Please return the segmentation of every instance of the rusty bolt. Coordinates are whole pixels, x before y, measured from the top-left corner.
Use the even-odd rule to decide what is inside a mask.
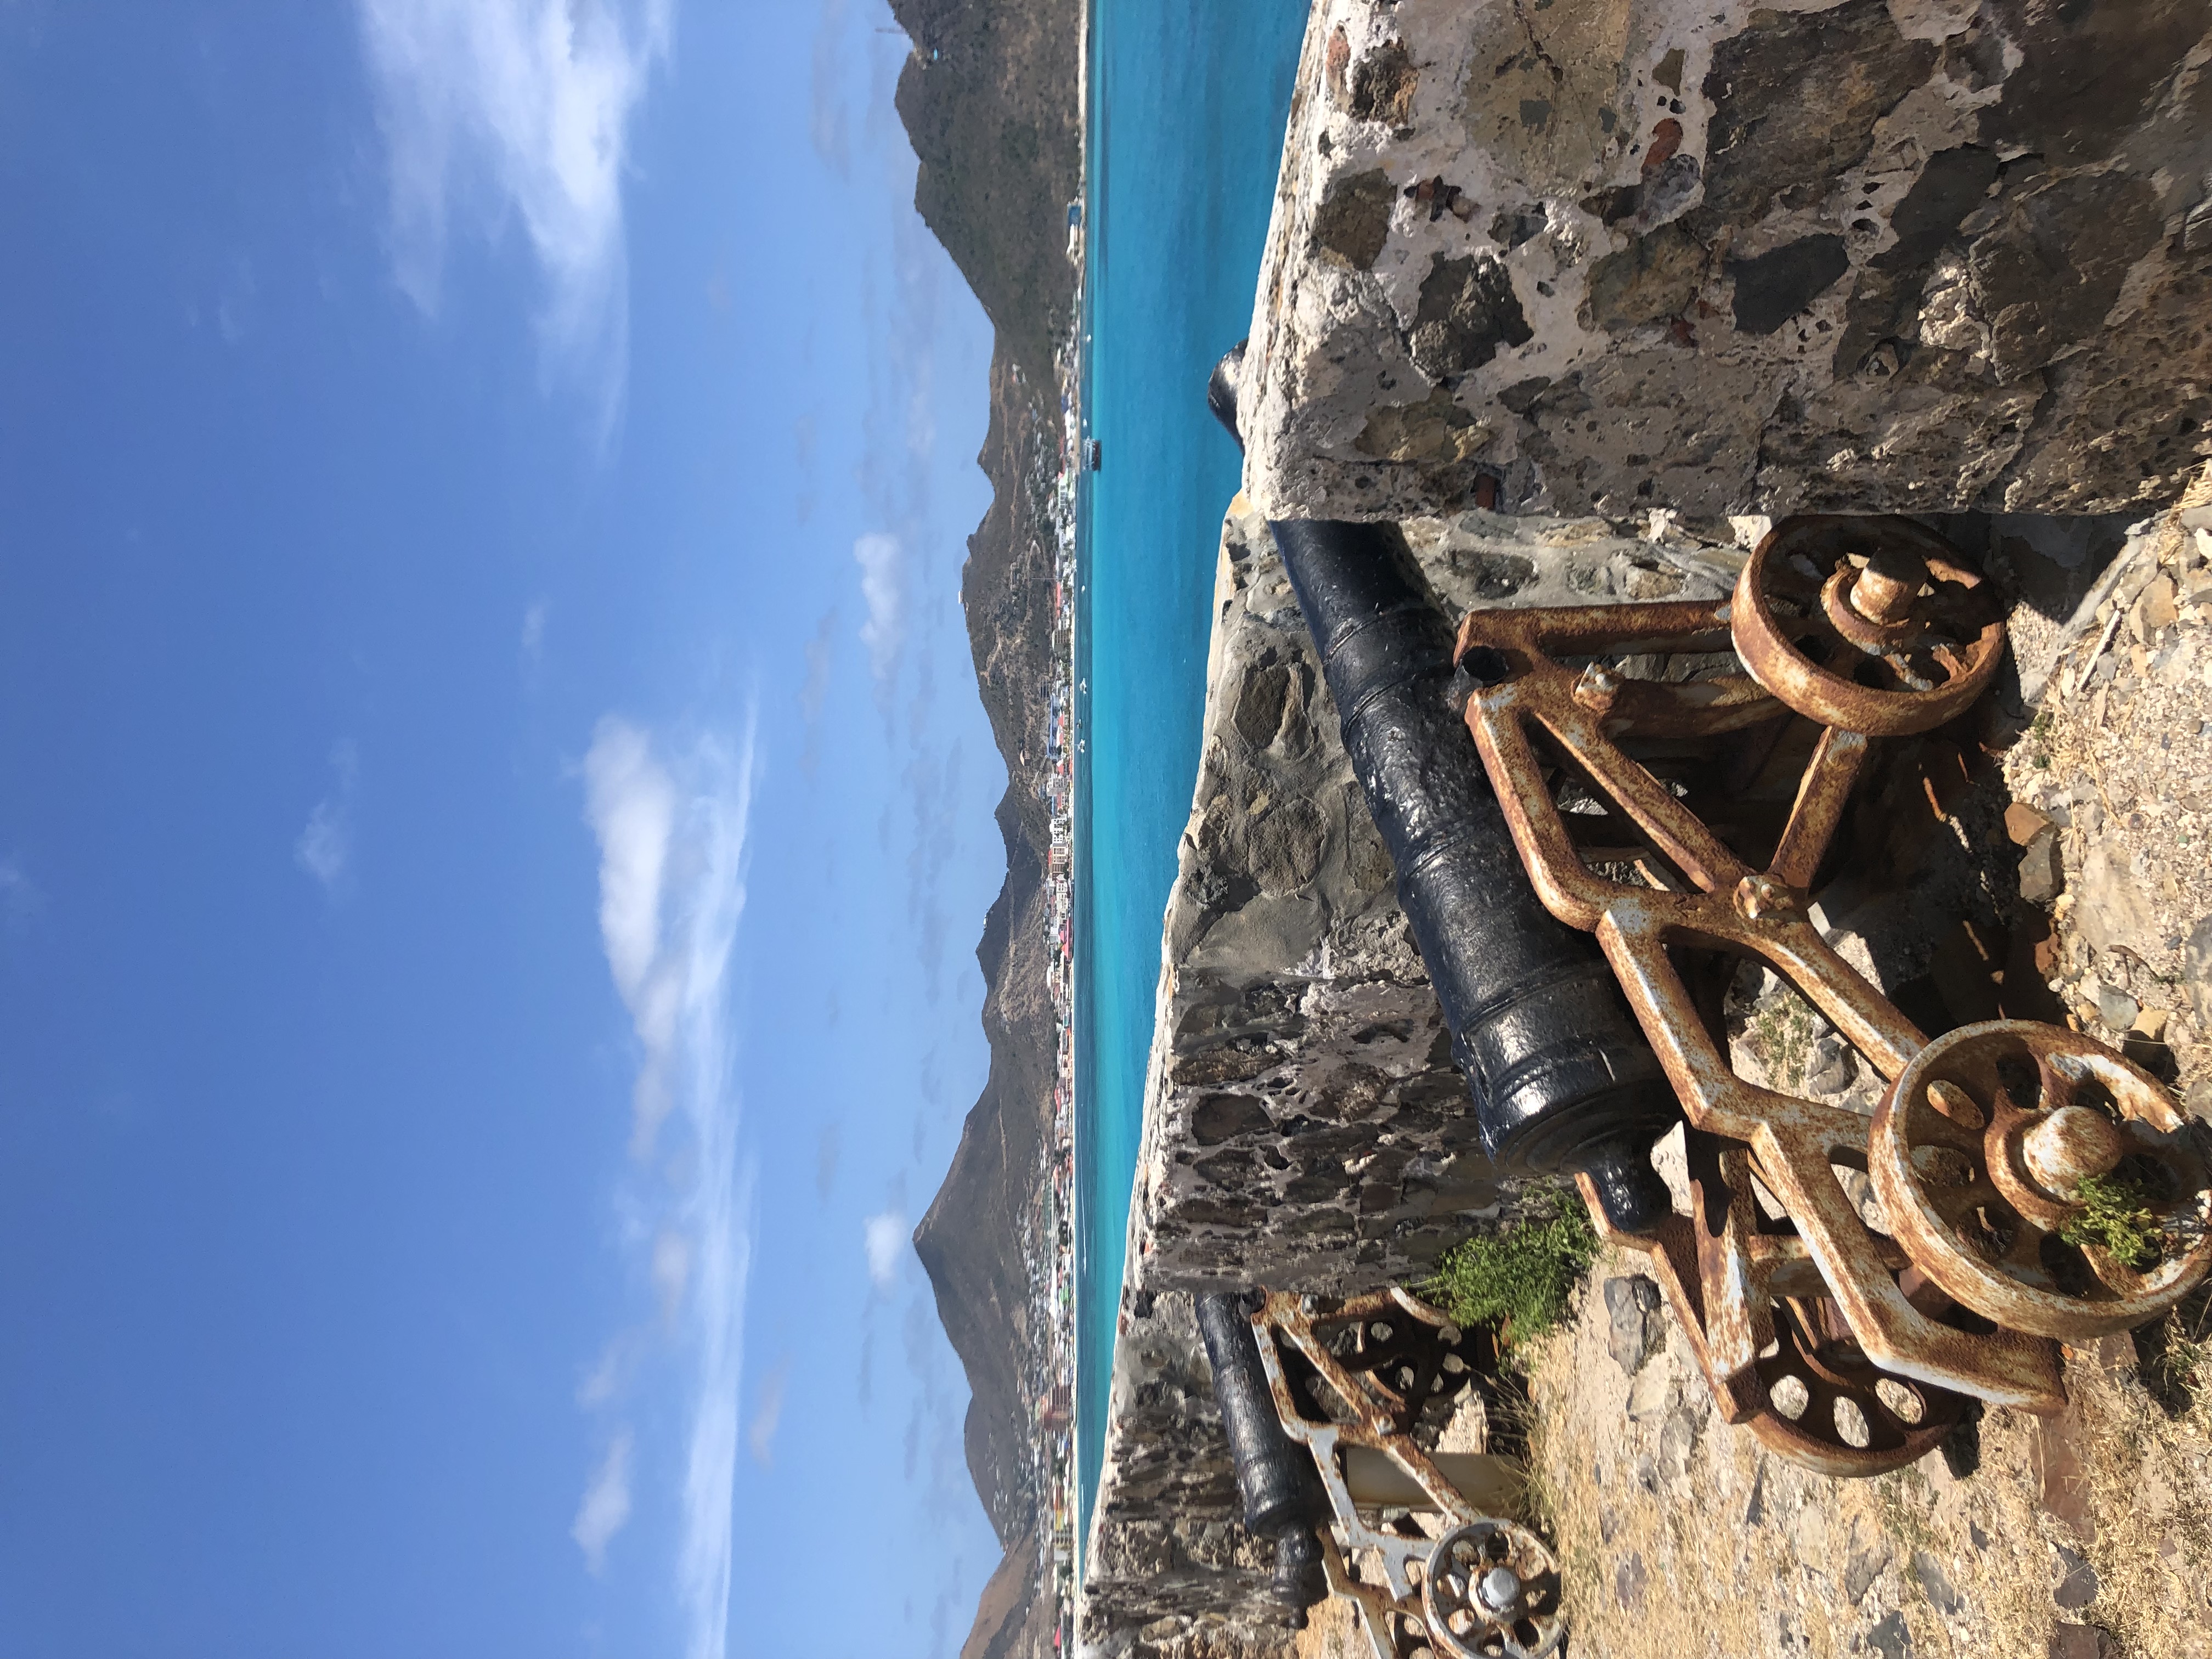
[[[1733,892],[1735,909],[1748,921],[1758,921],[1785,917],[1794,913],[1796,902],[1790,889],[1768,874],[1758,874],[1743,877]]]
[[[1928,574],[1925,562],[1907,550],[1883,546],[1878,548],[1849,592],[1851,607],[1862,617],[1876,624],[1896,624],[1907,619]]]
[[[2036,1182],[2053,1196],[2071,1198],[2084,1178],[2106,1174],[2119,1161],[2126,1146],[2119,1129],[2102,1114],[2087,1106],[2068,1105],[2058,1109],[2025,1133],[2021,1146],[2023,1161]]]
[[[1509,1567],[1498,1565],[1485,1572],[1475,1585],[1475,1595],[1484,1608],[1495,1616],[1504,1617],[1517,1610],[1522,1597],[1523,1586],[1518,1576]]]
[[[1573,689],[1572,698],[1578,706],[1601,715],[1610,711],[1620,694],[1622,681],[1616,672],[1600,665],[1592,664],[1584,669]]]

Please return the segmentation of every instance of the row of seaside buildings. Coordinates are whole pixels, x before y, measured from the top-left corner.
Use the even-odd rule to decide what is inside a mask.
[[[1042,911],[1055,1038],[1049,1133],[1044,1141],[1045,1176],[1024,1227],[1023,1255],[1029,1269],[1030,1328],[1043,1339],[1031,1344],[1034,1473],[1041,1516],[1037,1534],[1042,1579],[1056,1605],[1055,1649],[1073,1653],[1076,1513],[1076,1442],[1073,1414],[1076,1322],[1074,952],[1074,787],[1079,749],[1075,642],[1078,590],[1077,496],[1083,453],[1078,362],[1073,339],[1056,358],[1062,420],[1055,451],[1038,454],[1053,480],[1048,531],[1054,539],[1052,613],[1054,674],[1047,695],[1043,745],[1048,771],[1038,789],[1048,804],[1049,832]]]

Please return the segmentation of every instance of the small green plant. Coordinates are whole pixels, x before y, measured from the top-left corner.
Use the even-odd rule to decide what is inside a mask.
[[[2139,1182],[2123,1177],[2092,1175],[2081,1180],[2075,1194],[2082,1209],[2061,1230],[2060,1237],[2075,1247],[2097,1246],[2124,1267],[2138,1270],[2154,1263],[2162,1253],[2163,1234],[2156,1228],[2148,1192]]]
[[[1462,1326],[1497,1325],[1502,1344],[1525,1345],[1559,1322],[1574,1290],[1595,1258],[1599,1243],[1585,1208],[1575,1193],[1555,1186],[1532,1188],[1527,1195],[1537,1212],[1503,1233],[1471,1237],[1449,1249],[1439,1261],[1435,1274],[1416,1291]]]
[[[1766,1066],[1773,1085],[1792,1094],[1803,1092],[1815,1041],[1814,1015],[1809,1006],[1794,994],[1785,993],[1756,1014],[1752,1028],[1754,1050]]]

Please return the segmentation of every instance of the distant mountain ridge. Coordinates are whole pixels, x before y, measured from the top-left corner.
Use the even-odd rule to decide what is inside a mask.
[[[1031,386],[1052,386],[1054,347],[1066,331],[1075,287],[1066,254],[1066,204],[1077,195],[1081,176],[1079,87],[1081,0],[892,0],[892,14],[915,45],[896,87],[896,105],[921,164],[915,205],[970,284],[998,331],[1000,355],[1017,362]]]
[[[1055,1036],[1042,924],[1048,813],[1043,797],[1046,697],[1052,675],[1052,536],[1048,521],[1060,428],[1054,347],[1068,335],[1076,280],[1066,256],[1066,206],[1081,187],[1079,86],[1081,0],[892,0],[893,15],[915,45],[897,84],[896,105],[920,161],[915,204],[970,285],[995,328],[989,428],[978,461],[994,486],[992,505],[969,542],[962,590],[981,698],[1010,776],[997,816],[1007,849],[1008,877],[986,921],[977,954],[988,988],[982,1018],[992,1055],[987,1086],[969,1115],[945,1181],[914,1234],[949,1339],[964,1365],[973,1395],[963,1434],[969,1468],[1007,1556],[985,1592],[962,1659],[1042,1659],[1051,1652],[1054,1613],[1037,1568],[1040,1494],[1033,1484],[1026,1377],[1040,1333],[1029,1328],[1028,1267],[1021,1255],[1018,1221],[1039,1194],[1050,1108]]]

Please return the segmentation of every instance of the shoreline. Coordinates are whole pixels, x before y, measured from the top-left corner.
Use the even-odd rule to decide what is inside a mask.
[[[1208,17],[1203,51],[1184,53],[1190,15],[1155,3],[1126,7],[1109,20],[1085,0],[1081,169],[1085,246],[1073,325],[1081,441],[1110,446],[1116,478],[1079,474],[1079,581],[1076,641],[1076,1553],[1090,1557],[1112,1425],[1124,1289],[1139,1261],[1128,1248],[1161,963],[1161,917],[1176,875],[1198,769],[1222,506],[1238,490],[1242,469],[1200,395],[1221,345],[1248,333],[1305,18],[1246,0]],[[1079,1561],[1078,1585],[1092,1577],[1088,1559]]]
[[[1076,273],[1068,334],[1054,354],[1061,422],[1049,520],[1054,539],[1053,615],[1055,672],[1047,694],[1048,838],[1044,885],[1049,988],[1055,1030],[1053,1096],[1035,1235],[1042,1252],[1029,1252],[1033,1326],[1048,1334],[1036,1351],[1036,1489],[1041,1496],[1038,1575],[1054,1595],[1056,1649],[1071,1654],[1082,1569],[1079,1520],[1080,1240],[1084,1213],[1079,1119],[1084,1110],[1080,963],[1086,883],[1087,678],[1084,671],[1087,629],[1086,507],[1087,276],[1091,218],[1088,97],[1092,10],[1084,0],[1079,40],[1079,187],[1070,214],[1068,256]]]
[[[1096,222],[1091,100],[1095,15],[1094,0],[1081,0],[1078,52],[1079,194],[1081,238],[1070,325],[1071,357],[1074,378],[1075,546],[1079,587],[1071,655],[1078,738],[1073,823],[1077,904],[1074,960],[1079,963],[1088,945],[1091,919],[1089,789],[1090,491],[1084,474],[1085,445],[1090,439],[1090,270]],[[1086,1565],[1080,1457],[1085,1427],[1081,1403],[1082,1355],[1080,1345],[1083,1266],[1079,1249],[1087,1220],[1080,1143],[1082,1125],[1095,1104],[1086,1097],[1093,1028],[1086,996],[1089,975],[1078,974],[1071,1018],[1073,1097],[1077,1113],[1070,1152],[1074,1198],[1069,1268],[1073,1288],[1058,1336],[1066,1343],[1073,1407],[1062,1484],[1054,1488],[1056,1526],[1063,1514],[1069,1526],[1071,1568],[1066,1594],[1060,1607],[1062,1653],[1073,1652],[1074,1615]]]

